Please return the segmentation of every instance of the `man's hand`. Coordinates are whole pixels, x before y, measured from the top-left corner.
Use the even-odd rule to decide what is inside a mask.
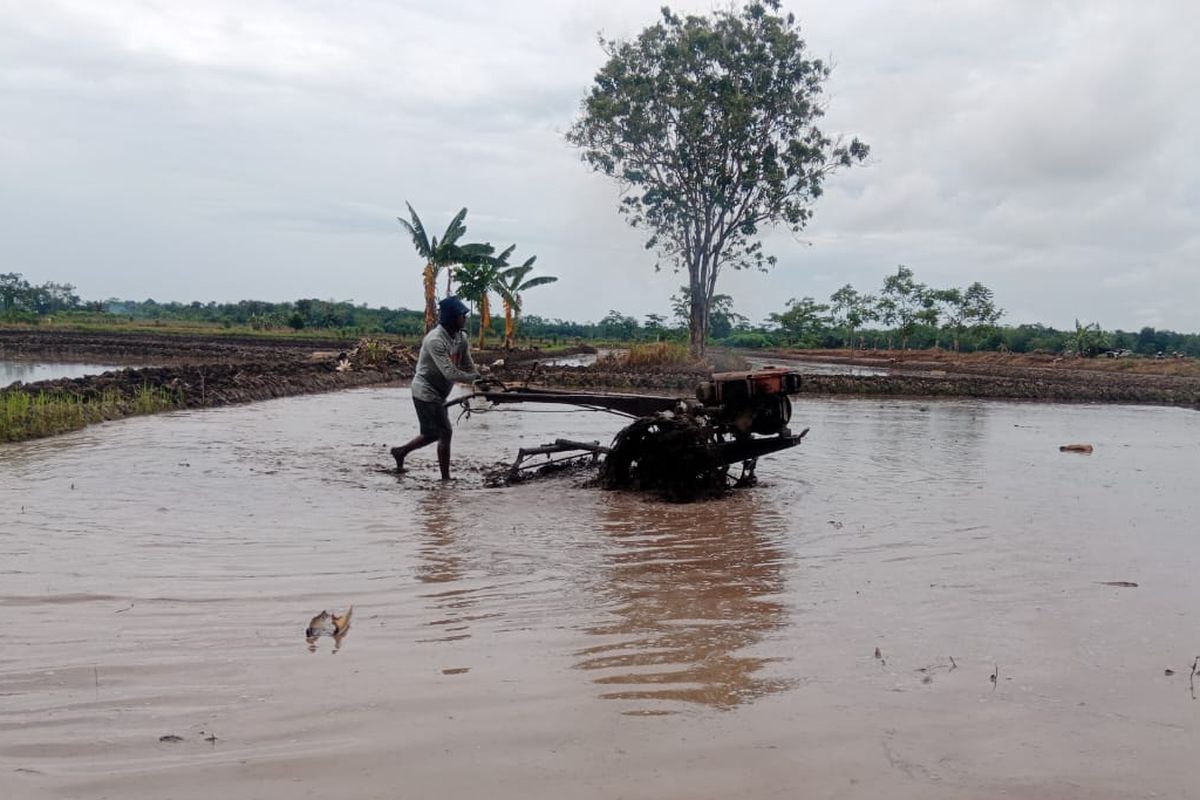
[[[477,391],[489,391],[498,388],[502,390],[506,389],[505,385],[497,379],[489,377],[480,377],[474,381],[473,386]]]

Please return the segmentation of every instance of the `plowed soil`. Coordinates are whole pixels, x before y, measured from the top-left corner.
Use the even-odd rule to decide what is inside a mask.
[[[220,405],[411,379],[415,353],[407,348],[395,347],[383,363],[353,358],[353,343],[336,340],[236,338],[220,336],[82,333],[23,329],[0,332],[0,358],[70,358],[150,366],[87,378],[30,384],[26,390],[102,391],[108,388],[167,387],[180,392],[187,407]],[[1099,402],[1167,405],[1200,408],[1200,362],[1194,359],[1086,359],[1034,354],[830,350],[826,351],[757,351],[753,353],[802,370],[804,363],[840,364],[887,370],[879,375],[807,374],[801,390],[813,394],[921,397],[969,397],[1061,402]],[[477,351],[475,360],[484,365],[503,359],[493,374],[505,381],[525,380],[548,385],[629,390],[656,390],[688,394],[706,372],[705,368],[680,366],[615,367],[610,360],[584,367],[543,366],[537,363],[540,351]],[[351,352],[351,367],[338,369],[339,356]]]
[[[822,394],[854,394],[929,397],[952,396],[1070,402],[1142,403],[1200,408],[1200,363],[1196,359],[1106,358],[1078,358],[1039,354],[983,353],[964,354],[945,351],[889,352],[837,350],[779,354],[808,361],[887,369],[887,375],[810,375],[803,385],[804,391]]]

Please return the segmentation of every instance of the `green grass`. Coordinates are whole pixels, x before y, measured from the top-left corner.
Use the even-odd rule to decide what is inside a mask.
[[[150,414],[173,409],[176,405],[175,398],[165,389],[143,386],[130,395],[114,390],[108,390],[95,397],[84,397],[76,394],[40,392],[36,395],[16,390],[0,391],[0,442],[11,442],[50,436],[82,428],[93,423],[130,416]]]

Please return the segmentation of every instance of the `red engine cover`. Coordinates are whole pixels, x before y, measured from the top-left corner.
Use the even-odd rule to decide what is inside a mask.
[[[799,390],[800,373],[780,367],[767,367],[758,370],[742,372],[713,373],[709,386],[704,387],[706,397],[701,398],[702,402],[721,405],[742,401],[758,396],[795,393]]]

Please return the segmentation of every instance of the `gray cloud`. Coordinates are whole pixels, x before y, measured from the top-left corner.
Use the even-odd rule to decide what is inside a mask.
[[[466,204],[470,237],[508,244],[563,280],[529,297],[531,313],[595,320],[612,308],[639,315],[664,309],[681,276],[651,271],[655,259],[616,214],[616,187],[587,171],[561,138],[602,59],[595,33],[626,37],[657,18],[658,0],[425,3],[364,0],[342,3],[216,0],[200,4],[116,0],[102,4],[68,1],[11,6],[0,19],[0,96],[7,122],[0,134],[0,212],[10,224],[0,248],[0,270],[76,283],[85,295],[209,299],[324,297],[415,307],[420,302],[419,264],[394,218],[410,200],[434,230]],[[1192,82],[1199,13],[1190,2],[908,2],[861,2],[795,4],[814,54],[833,57],[825,129],[861,136],[874,147],[870,165],[832,178],[809,230],[799,237],[775,232],[766,241],[781,263],[770,275],[730,273],[721,284],[742,312],[759,319],[793,296],[824,296],[847,281],[870,291],[901,262],[931,285],[989,283],[1013,320],[1069,324],[1076,316],[1112,327],[1200,329],[1199,159],[1192,149],[1200,108]],[[709,3],[688,3],[680,9],[706,11]]]

